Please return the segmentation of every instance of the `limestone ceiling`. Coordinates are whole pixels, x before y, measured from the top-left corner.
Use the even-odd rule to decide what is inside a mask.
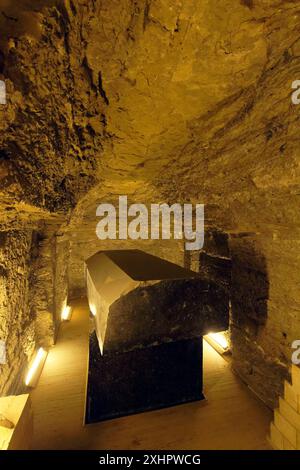
[[[4,59],[3,77],[7,80],[9,96],[0,135],[2,161],[3,189],[2,206],[5,217],[26,219],[27,213],[20,215],[19,206],[26,203],[36,220],[47,217],[49,212],[67,214],[76,205],[70,223],[74,228],[80,221],[93,223],[96,206],[101,201],[111,202],[120,194],[127,194],[137,202],[203,202],[207,204],[209,220],[231,230],[278,230],[295,225],[299,206],[299,110],[290,103],[290,83],[300,77],[300,1],[206,0],[122,0],[46,2],[23,1],[23,10],[13,8],[14,1],[0,1],[2,16],[0,25],[6,35],[1,41]]]

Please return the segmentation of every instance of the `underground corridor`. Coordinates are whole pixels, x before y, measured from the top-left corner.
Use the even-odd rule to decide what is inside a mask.
[[[300,6],[298,1],[244,0],[0,0],[0,450],[192,450],[245,450],[250,451],[300,450],[300,161],[299,152],[300,106]]]

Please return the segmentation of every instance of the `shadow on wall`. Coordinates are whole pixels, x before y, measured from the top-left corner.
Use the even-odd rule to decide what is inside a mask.
[[[241,377],[249,386],[271,409],[277,406],[278,396],[282,393],[283,381],[288,375],[286,367],[278,361],[274,354],[268,353],[265,343],[266,334],[265,327],[268,317],[269,283],[267,264],[255,234],[245,234],[231,235],[230,242],[230,250],[232,258],[231,314],[231,341],[233,357],[233,367]],[[269,343],[275,340],[268,338]]]
[[[211,230],[205,234],[205,241],[204,248],[191,261],[192,269],[200,272],[202,277],[221,286],[230,293],[230,337],[233,368],[247,385],[272,409],[278,405],[278,398],[282,393],[284,380],[289,378],[288,369],[284,357],[280,352],[281,325],[276,318],[270,318],[272,313],[269,308],[270,286],[268,267],[263,248],[260,244],[260,238],[254,233],[227,234],[218,230]]]
[[[267,303],[269,296],[269,284],[266,261],[262,253],[259,253],[255,247],[253,241],[246,235],[241,234],[232,238],[231,246],[232,266],[232,286],[231,293],[232,315],[232,322],[238,327],[251,333],[252,335],[257,336],[260,327],[266,324],[268,312]]]
[[[199,253],[199,271],[202,277],[210,281],[215,283],[221,287],[227,292],[230,293],[231,283],[231,272],[232,266],[231,257],[228,244],[228,235],[222,231],[213,230],[205,234],[205,242],[203,250]]]
[[[232,320],[236,326],[251,332],[255,336],[258,334],[259,328],[265,324],[267,319],[267,303],[269,296],[269,284],[266,261],[262,253],[258,251],[254,243],[256,237],[248,233],[243,234],[231,235],[230,240],[228,234],[217,230],[211,230],[205,234],[205,242],[204,247],[199,254],[199,267],[191,266],[196,270],[200,272],[203,277],[221,286],[226,290],[230,290]]]

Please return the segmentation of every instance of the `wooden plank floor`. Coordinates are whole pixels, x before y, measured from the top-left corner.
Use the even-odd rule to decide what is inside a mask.
[[[74,303],[72,321],[61,325],[58,341],[49,354],[37,388],[31,392],[31,396],[34,415],[34,430],[33,449],[192,449],[269,449],[266,439],[272,414],[247,388],[231,371],[229,364],[204,341],[204,380],[207,402],[197,402],[151,412],[143,413],[87,426],[83,426],[88,354],[88,340],[89,320],[87,303],[82,301]]]

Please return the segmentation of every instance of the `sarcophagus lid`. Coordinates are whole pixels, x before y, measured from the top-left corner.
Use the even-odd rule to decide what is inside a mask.
[[[115,250],[111,251],[101,251],[86,260],[86,273],[89,307],[95,317],[96,329],[99,345],[102,354],[113,352],[123,352],[169,342],[201,336],[211,331],[221,331],[228,328],[228,295],[223,289],[215,284],[202,279],[199,274],[157,257],[138,250]]]

